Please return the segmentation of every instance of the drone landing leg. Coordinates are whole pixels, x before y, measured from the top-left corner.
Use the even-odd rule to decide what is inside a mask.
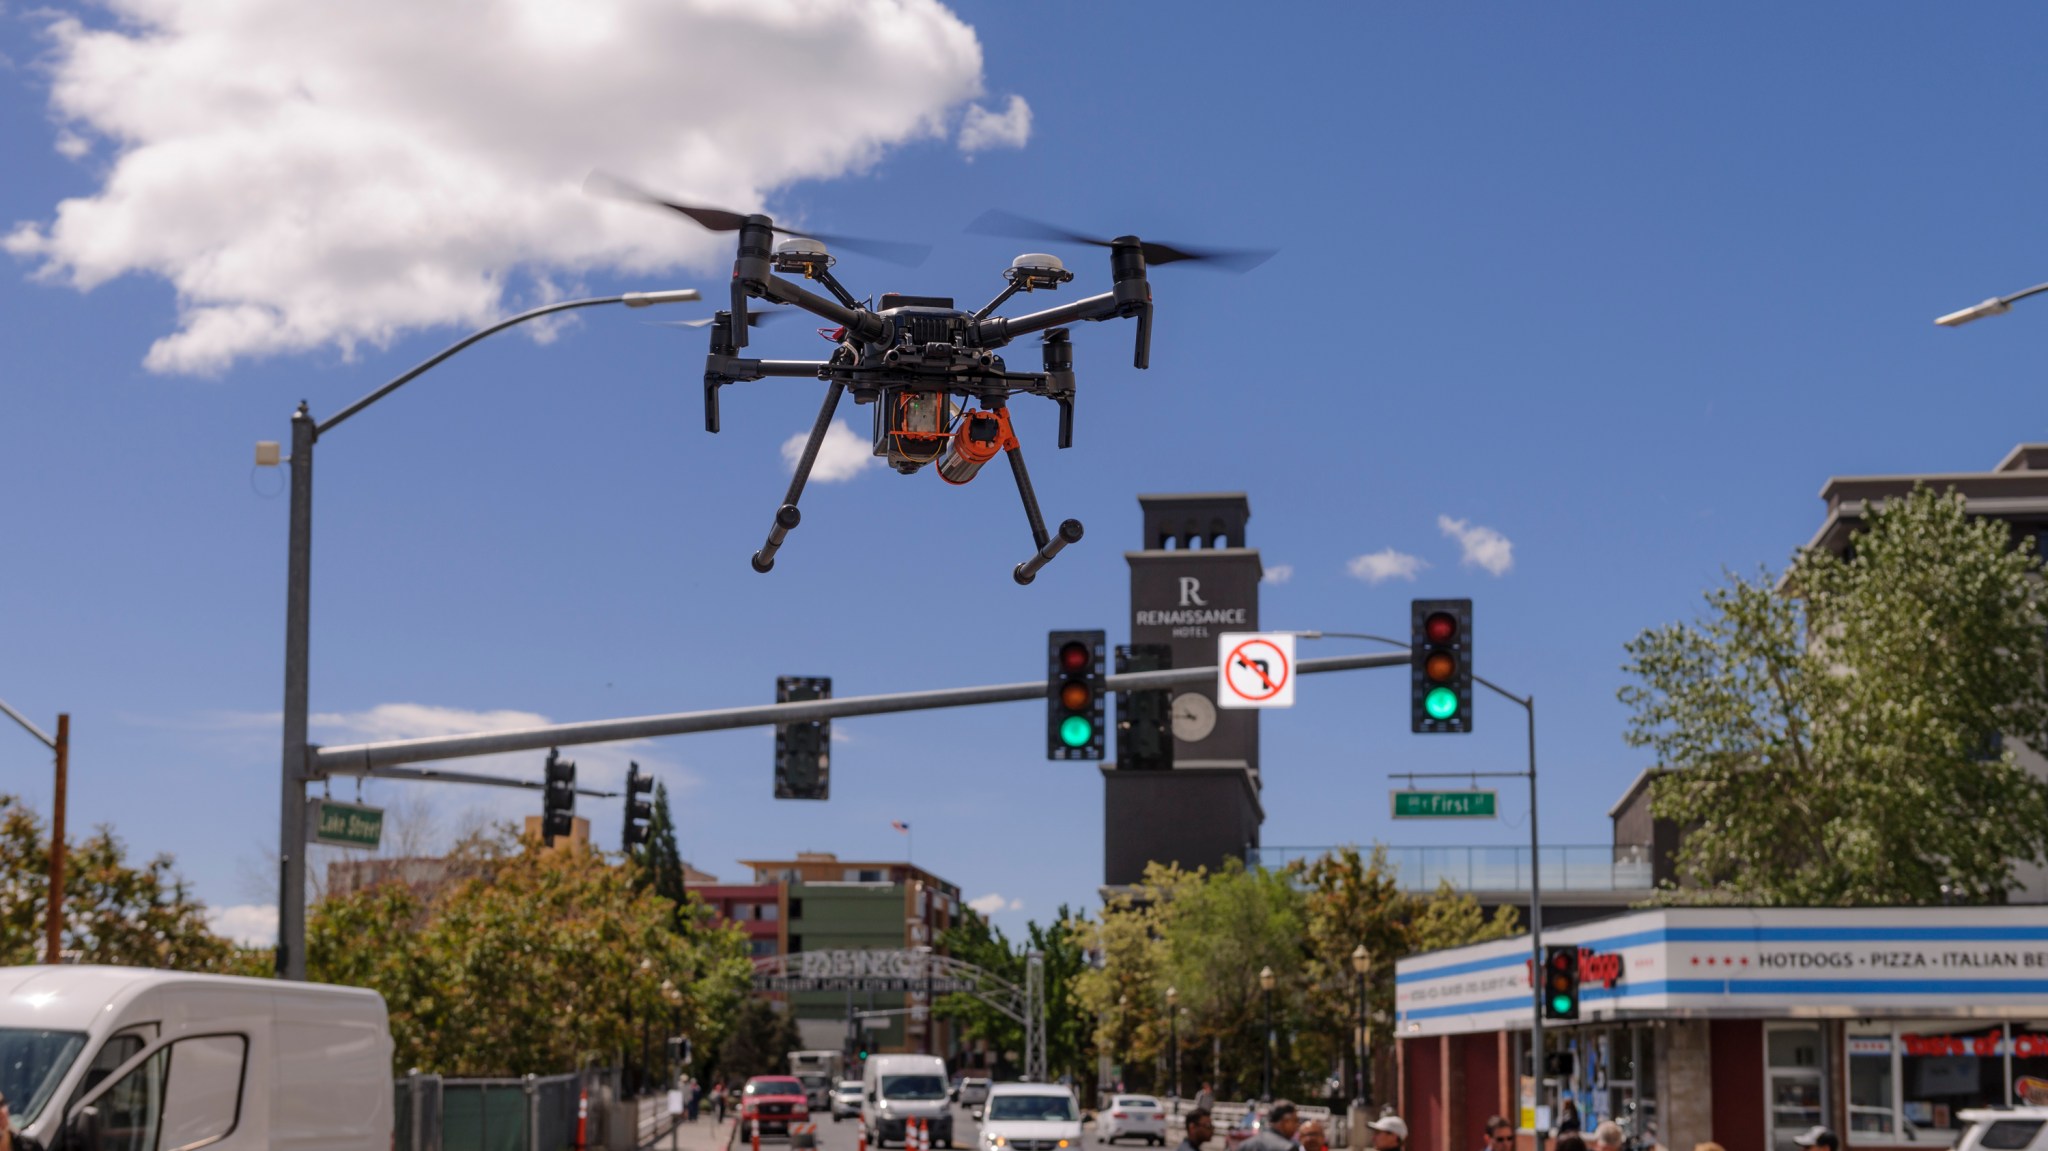
[[[1006,450],[1037,550],[1031,558],[1016,566],[1012,577],[1021,585],[1028,585],[1034,580],[1037,573],[1069,544],[1077,542],[1083,537],[1083,524],[1071,518],[1062,522],[1056,536],[1047,532],[1033,487],[1019,446],[1013,444]]]
[[[751,562],[755,571],[765,574],[772,569],[775,557],[788,532],[800,523],[801,515],[797,505],[843,392],[843,383],[834,381],[830,385],[803,452],[798,462],[784,501],[778,510],[764,547],[753,555]]]

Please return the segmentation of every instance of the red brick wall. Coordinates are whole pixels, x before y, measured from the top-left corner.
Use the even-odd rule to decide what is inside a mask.
[[[1764,1151],[1768,1146],[1762,1022],[1755,1020],[1715,1020],[1710,1025],[1713,1140],[1734,1151],[1739,1148]]]

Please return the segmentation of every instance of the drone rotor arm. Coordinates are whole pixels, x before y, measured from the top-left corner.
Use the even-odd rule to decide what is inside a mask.
[[[1001,347],[1020,336],[1079,321],[1099,321],[1117,318],[1123,310],[1115,292],[1107,292],[1019,317],[992,317],[978,321],[973,328],[975,345],[986,348]]]

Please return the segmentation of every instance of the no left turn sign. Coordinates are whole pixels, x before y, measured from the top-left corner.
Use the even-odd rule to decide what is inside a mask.
[[[1217,703],[1222,708],[1274,708],[1291,707],[1294,701],[1294,635],[1290,633],[1223,633],[1219,638]]]

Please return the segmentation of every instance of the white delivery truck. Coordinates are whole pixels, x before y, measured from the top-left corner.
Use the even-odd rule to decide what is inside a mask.
[[[813,1112],[824,1112],[831,1107],[833,1088],[840,1078],[841,1052],[832,1050],[793,1051],[789,1057],[790,1072],[803,1084],[808,1103]]]
[[[9,1101],[17,1148],[29,1151],[111,1151],[120,1148],[310,1151],[389,1151],[393,1138],[392,1048],[385,1005],[376,992],[336,986],[102,966],[0,966],[0,1090]]]
[[[890,1142],[903,1143],[910,1123],[915,1120],[929,1134],[933,1147],[953,1147],[953,1129],[946,1066],[939,1056],[911,1054],[879,1054],[868,1057],[863,1068],[863,1099],[861,1117],[871,1146],[879,1148]]]

